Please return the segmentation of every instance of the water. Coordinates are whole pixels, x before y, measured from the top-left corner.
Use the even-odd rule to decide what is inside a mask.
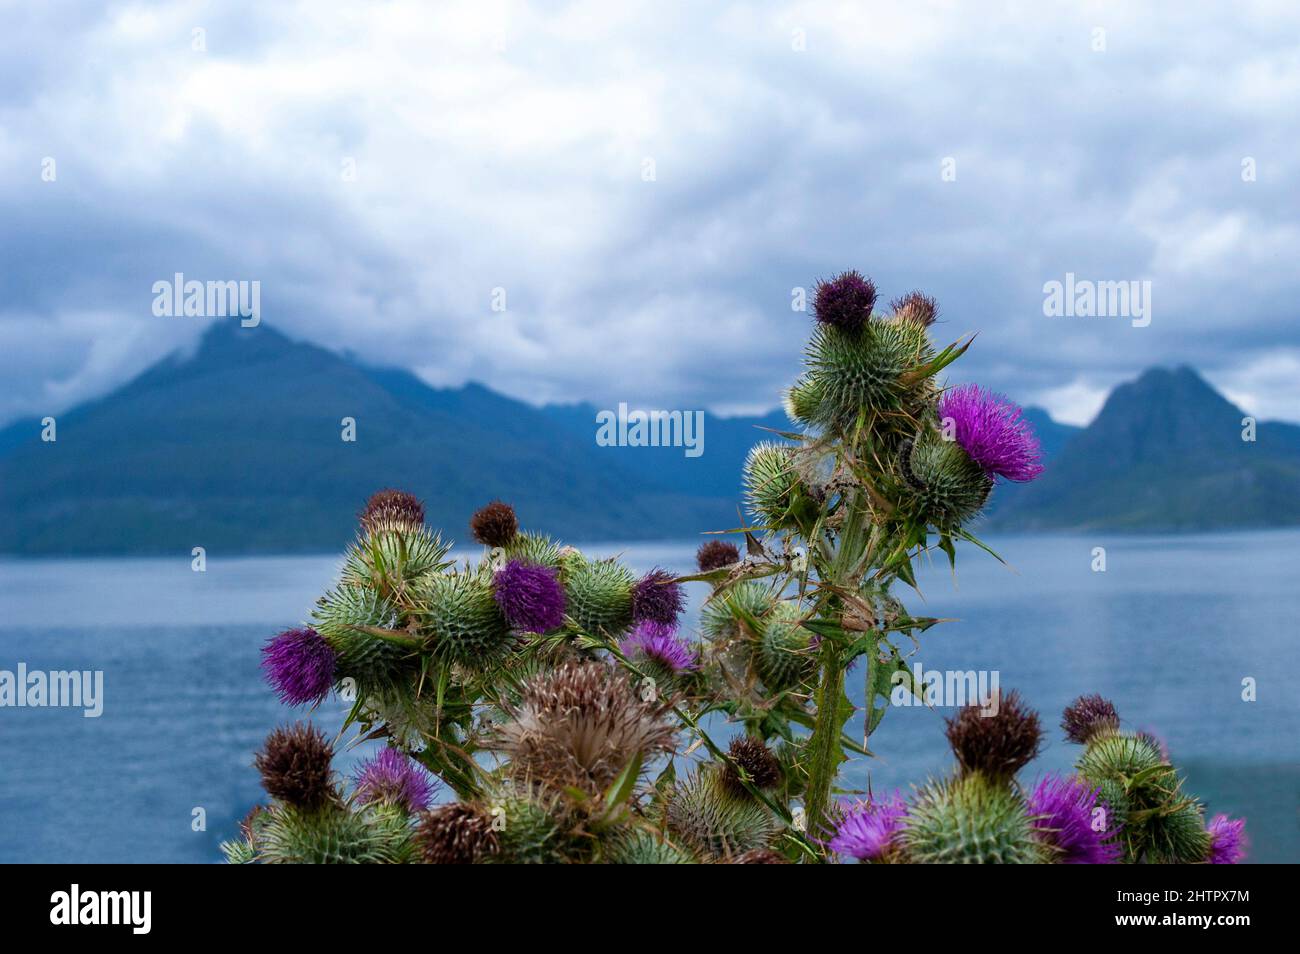
[[[207,573],[193,573],[188,559],[0,560],[0,669],[99,669],[105,672],[104,713],[88,720],[76,709],[0,708],[0,861],[211,862],[260,792],[251,757],[269,729],[297,714],[279,705],[260,679],[257,650],[268,635],[302,621],[339,566],[336,557],[209,559]],[[1003,689],[1018,688],[1043,715],[1051,741],[1032,771],[1067,769],[1076,753],[1055,728],[1062,706],[1082,692],[1101,692],[1115,701],[1128,724],[1158,732],[1211,809],[1248,817],[1255,861],[1300,861],[1297,802],[1300,779],[1298,662],[1293,633],[1300,614],[1300,590],[1295,584],[1300,532],[1160,538],[1026,537],[992,541],[1016,569],[1014,573],[973,548],[960,552],[956,583],[943,560],[920,575],[925,598],[904,595],[913,613],[959,618],[925,633],[919,658],[928,669],[997,670]],[[878,758],[857,760],[845,774],[846,785],[890,790],[944,772],[951,762],[943,737],[943,710],[894,708],[870,742]],[[620,552],[639,570],[658,565],[685,572],[693,565],[694,543],[587,547],[600,556]],[[328,728],[338,728],[344,704],[331,699],[316,716]],[[1242,679],[1257,680],[1258,702],[1242,702]],[[1107,572],[1091,571],[1095,546],[1106,546]],[[708,587],[691,584],[693,615]],[[861,702],[860,670],[852,679],[851,696]],[[344,772],[357,757],[354,752],[339,761]],[[197,809],[206,815],[206,831],[194,821]]]

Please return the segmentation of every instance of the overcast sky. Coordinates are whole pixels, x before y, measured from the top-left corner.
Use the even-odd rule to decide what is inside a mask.
[[[950,380],[978,380],[1072,422],[1087,421],[1108,389],[1153,364],[1190,363],[1254,414],[1300,421],[1300,187],[1300,7],[1293,3],[748,3],[592,2],[282,3],[218,1],[143,4],[4,3],[0,45],[0,374],[0,419],[55,412],[112,388],[203,331],[202,319],[154,316],[152,283],[172,277],[261,281],[262,321],[292,336],[414,370],[435,386],[475,380],[530,402],[575,400],[734,412],[770,408],[796,370],[809,318],[791,310],[791,290],[848,267],[872,275],[886,299],[918,286],[940,299],[940,339],[981,332]],[[1046,317],[1043,285],[1070,272],[1083,281],[1151,281],[1150,319]],[[495,288],[505,289],[506,311],[492,310]]]

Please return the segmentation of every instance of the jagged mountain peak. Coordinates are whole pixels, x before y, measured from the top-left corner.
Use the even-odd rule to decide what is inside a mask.
[[[1197,455],[1211,448],[1225,449],[1238,442],[1241,411],[1219,393],[1192,368],[1184,365],[1172,368],[1157,367],[1148,369],[1133,381],[1119,385],[1110,394],[1098,415],[1073,444],[1070,452],[1074,455],[1099,455],[1095,463],[1134,464],[1170,456]]]
[[[1261,424],[1258,441],[1242,440],[1242,411],[1218,392],[1195,369],[1186,366],[1149,368],[1134,380],[1117,386],[1091,424],[1071,439],[1037,482],[1015,490],[995,518],[999,526],[1021,528],[1182,530],[1300,524],[1300,504],[1293,489],[1300,484],[1300,428],[1285,424]]]

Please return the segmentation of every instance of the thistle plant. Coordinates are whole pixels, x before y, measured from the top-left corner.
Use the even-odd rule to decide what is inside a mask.
[[[309,621],[270,639],[262,652],[266,679],[285,704],[316,707],[335,692],[352,703],[336,740],[305,723],[273,731],[255,761],[271,803],[252,812],[224,853],[234,862],[539,863],[787,863],[851,859],[875,863],[985,863],[1240,860],[1242,824],[1220,816],[1208,825],[1160,750],[1142,736],[1122,734],[1116,709],[1098,696],[1081,699],[1065,715],[1066,736],[1084,746],[1075,775],[1024,787],[1021,777],[1043,742],[1039,717],[1014,693],[956,713],[946,731],[956,761],[952,773],[886,799],[836,800],[843,762],[870,756],[869,742],[898,684],[922,697],[906,661],[938,619],[910,614],[902,595],[917,584],[913,564],[937,549],[954,565],[958,540],[989,550],[969,529],[1000,481],[1031,481],[1041,470],[1037,441],[1015,405],[979,387],[947,388],[937,377],[969,348],[970,339],[938,348],[929,340],[938,305],[919,291],[903,295],[880,315],[871,281],[853,271],[818,285],[804,371],[785,394],[786,409],[799,428],[755,445],[743,467],[746,521],[699,546],[697,572],[678,576],[660,567],[640,575],[617,559],[597,559],[524,528],[510,504],[494,500],[474,515],[469,528],[482,553],[458,564],[442,535],[425,526],[421,501],[398,490],[381,490],[367,503],[335,584],[318,600]],[[331,765],[344,736],[387,746],[347,781]],[[680,627],[685,583],[709,584],[697,635]],[[851,735],[847,678],[863,679],[862,731]],[[706,729],[721,720],[736,733],[725,745]]]
[[[894,301],[891,314],[876,314],[876,287],[855,271],[817,285],[813,309],[816,321],[806,352],[805,370],[785,395],[787,414],[803,428],[754,447],[745,465],[744,480],[749,521],[744,528],[747,556],[728,566],[710,556],[707,570],[695,576],[716,586],[703,622],[715,660],[739,691],[721,706],[752,733],[794,746],[808,832],[819,838],[831,828],[832,791],[843,761],[866,753],[896,680],[910,680],[903,647],[940,621],[908,613],[895,589],[915,585],[914,561],[937,549],[955,564],[957,540],[980,543],[969,528],[1000,480],[1029,481],[1041,471],[1037,440],[1015,406],[982,388],[943,389],[936,376],[966,351],[971,340],[936,348],[928,335],[938,313],[934,301],[916,291]],[[845,730],[855,711],[843,689],[847,672],[861,660],[865,688],[864,729],[860,743]]]

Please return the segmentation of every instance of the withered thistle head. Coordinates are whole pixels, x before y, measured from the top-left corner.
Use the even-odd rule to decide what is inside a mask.
[[[773,752],[759,739],[749,736],[736,736],[730,743],[729,754],[732,761],[724,764],[723,779],[733,791],[739,793],[747,791],[742,784],[736,768],[744,769],[752,785],[761,789],[773,786],[780,780],[781,770],[779,761]]]
[[[847,333],[857,333],[870,318],[876,301],[877,292],[873,282],[855,270],[845,272],[829,281],[819,281],[814,292],[813,312],[817,321],[825,325],[833,326]]]
[[[758,848],[731,857],[728,863],[735,864],[790,864],[789,860],[772,849]]]
[[[963,774],[980,772],[992,779],[1010,779],[1041,750],[1042,734],[1038,714],[1024,704],[1016,691],[1004,695],[1000,693],[985,704],[976,703],[962,708],[957,715],[947,721],[946,735]]]
[[[417,827],[416,838],[426,864],[473,864],[498,851],[497,833],[492,829],[492,819],[483,808],[462,802],[443,805],[423,814]]]
[[[603,794],[638,753],[646,761],[673,749],[674,729],[667,705],[656,698],[646,701],[623,673],[604,663],[569,662],[524,684],[518,704],[506,707],[510,720],[497,729],[492,746],[507,755],[512,776],[559,792],[572,786],[595,797]]]
[[[1120,722],[1117,710],[1113,703],[1098,694],[1092,694],[1079,697],[1064,710],[1061,725],[1069,741],[1081,744],[1085,744],[1100,733],[1112,734],[1118,731]]]
[[[384,489],[371,496],[364,511],[359,516],[360,522],[364,530],[369,533],[376,533],[385,530],[416,530],[424,524],[425,513],[423,505],[420,500],[413,495],[403,491],[392,489]]]
[[[702,544],[697,551],[697,563],[700,571],[706,573],[719,568],[731,565],[739,561],[740,557],[738,549],[735,544],[720,540],[711,540]]]
[[[917,290],[908,293],[895,299],[891,302],[890,307],[894,314],[900,318],[914,321],[926,327],[932,325],[938,317],[939,311],[936,300]]]
[[[263,748],[256,756],[255,765],[261,775],[263,787],[273,797],[292,806],[308,809],[319,807],[332,797],[331,772],[332,748],[321,731],[307,723],[296,723],[292,726],[278,728],[268,735]]]
[[[473,537],[479,542],[488,547],[506,547],[513,541],[518,532],[518,519],[512,506],[496,499],[480,509],[471,518],[470,527]]]

